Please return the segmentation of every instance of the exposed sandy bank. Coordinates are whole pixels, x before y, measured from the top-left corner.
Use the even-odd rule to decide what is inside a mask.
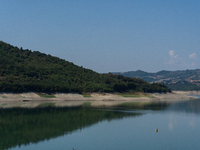
[[[186,95],[200,95],[200,91],[173,91],[173,93],[177,94]]]
[[[129,102],[165,102],[163,101],[170,102],[174,102],[193,99],[195,98],[187,95],[199,95],[195,93],[193,94],[186,92],[184,92],[176,91],[172,93],[160,94],[158,93],[150,94],[150,96],[136,97],[122,97],[121,95],[115,94],[106,93],[104,94],[94,93],[90,94],[90,97],[84,97],[84,96],[80,94],[66,93],[56,93],[53,98],[48,98],[42,97],[37,94],[32,92],[26,93],[15,94],[11,93],[0,93],[0,108],[21,107],[25,107],[30,108],[34,107],[47,105],[62,106],[70,106],[68,107],[85,105],[98,106],[114,106],[122,103]]]

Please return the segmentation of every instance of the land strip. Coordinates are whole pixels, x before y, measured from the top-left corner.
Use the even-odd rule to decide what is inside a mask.
[[[35,93],[31,92],[25,93],[20,93],[16,94],[12,93],[0,93],[0,108],[9,108],[18,107],[27,108],[44,107],[48,106],[63,107],[89,106],[95,107],[108,106],[115,106],[126,103],[143,102],[175,102],[194,99],[196,98],[191,95],[200,95],[200,92],[196,91],[174,91],[171,93],[165,93],[159,94],[161,93],[146,94],[142,93],[130,94],[125,94],[95,93],[84,94],[70,93],[56,93],[52,94],[40,93]]]

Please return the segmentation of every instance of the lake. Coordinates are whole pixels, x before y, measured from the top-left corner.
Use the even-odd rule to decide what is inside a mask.
[[[168,104],[160,104],[150,105],[145,107],[135,108],[103,108],[94,109],[85,107],[69,108],[46,108],[24,109],[20,108],[10,109],[0,109],[0,150],[37,150],[73,150],[71,149],[80,150],[149,150],[196,150],[200,148],[200,99]],[[158,129],[157,133],[155,129]]]

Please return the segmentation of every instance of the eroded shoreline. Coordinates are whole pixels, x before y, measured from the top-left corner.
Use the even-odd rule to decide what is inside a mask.
[[[102,94],[98,93],[90,93],[90,95],[85,97],[81,94],[73,93],[56,93],[50,98],[46,97],[42,97],[36,93],[31,92],[25,93],[13,94],[15,93],[0,93],[0,108],[12,108],[17,107],[28,108],[43,107],[47,106],[64,107],[88,106],[96,107],[100,107],[115,106],[126,103],[143,102],[141,103],[148,102],[170,102],[168,103],[175,102],[189,100],[196,99],[196,97],[190,96],[187,95],[200,95],[200,92],[196,91],[174,91],[171,93],[161,93],[163,94],[157,93],[149,94],[148,96],[134,97],[124,97],[118,94],[114,94],[106,93]]]

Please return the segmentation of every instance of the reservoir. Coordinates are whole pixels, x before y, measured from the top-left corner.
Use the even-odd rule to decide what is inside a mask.
[[[165,103],[136,108],[113,107],[109,108],[90,108],[86,107],[66,108],[52,108],[54,107],[27,109],[22,108],[4,109],[0,109],[0,150],[48,150],[99,150],[161,150],[170,150],[174,149],[179,150],[197,150],[200,146],[200,99],[173,103]]]

